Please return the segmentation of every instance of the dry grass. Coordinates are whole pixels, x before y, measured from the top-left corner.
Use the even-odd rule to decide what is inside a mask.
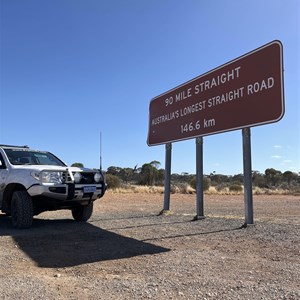
[[[114,189],[110,189],[106,192],[113,194],[129,194],[133,193],[138,194],[164,194],[164,186],[150,186],[130,185],[126,185],[119,188]],[[290,190],[277,189],[264,189],[256,187],[253,187],[253,195],[284,195],[293,194]],[[210,195],[240,195],[244,194],[244,188],[240,191],[230,191],[228,187],[220,189],[211,186],[208,190],[203,193]],[[192,188],[189,184],[181,184],[177,185],[171,185],[171,194],[195,194],[196,190]]]
[[[113,189],[109,189],[108,192],[113,194],[118,193],[123,194],[132,193],[151,194],[160,194],[164,193],[164,187],[160,186],[150,186],[132,185],[127,185],[119,188]]]
[[[289,195],[293,194],[294,195],[298,194],[297,192],[289,190],[281,189],[272,189],[262,188],[254,187],[253,190],[253,194],[258,195]]]

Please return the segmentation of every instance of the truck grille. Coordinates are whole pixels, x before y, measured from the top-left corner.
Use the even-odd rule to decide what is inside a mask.
[[[95,173],[91,172],[80,172],[81,178],[80,182],[77,184],[92,184],[96,183],[94,179],[94,177]],[[73,182],[72,181],[70,174],[68,172],[64,172],[62,175],[62,178],[63,182],[69,183]],[[73,176],[75,173],[77,172],[73,172]]]
[[[80,183],[81,184],[91,184],[95,183],[94,178],[94,173],[87,173],[84,172],[80,173],[82,177]]]
[[[67,172],[63,172],[62,175],[62,181],[65,182],[72,182],[72,180],[69,173]]]

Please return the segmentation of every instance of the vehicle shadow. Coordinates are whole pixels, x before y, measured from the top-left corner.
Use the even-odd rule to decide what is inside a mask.
[[[134,256],[155,254],[170,251],[170,249],[164,248],[156,245],[120,235],[110,231],[99,228],[89,223],[78,223],[68,219],[58,220],[53,220],[35,219],[32,228],[25,230],[18,230],[11,227],[10,218],[0,216],[0,236],[11,236],[14,240],[17,246],[36,263],[39,267],[48,268],[58,268],[75,266],[88,263],[134,257]]]

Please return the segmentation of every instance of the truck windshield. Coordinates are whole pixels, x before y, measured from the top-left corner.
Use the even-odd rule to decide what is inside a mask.
[[[47,165],[62,166],[66,166],[63,162],[50,152],[35,151],[28,149],[4,149],[9,160],[11,164],[16,165]]]

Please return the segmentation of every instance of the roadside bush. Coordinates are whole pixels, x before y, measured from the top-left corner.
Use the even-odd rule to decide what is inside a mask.
[[[181,194],[193,194],[195,193],[195,189],[192,188],[189,184],[185,183],[179,183],[178,186],[179,191],[177,191]]]
[[[211,181],[208,177],[204,177],[203,180],[203,190],[206,191],[209,189],[211,182]],[[190,182],[190,186],[194,189],[196,190],[196,184],[197,186],[196,177],[193,177],[191,181]]]
[[[107,189],[115,189],[120,187],[121,185],[120,179],[116,176],[111,174],[106,174],[106,177]]]
[[[170,193],[173,194],[178,193],[179,192],[179,188],[175,185],[171,185],[170,188]]]
[[[240,184],[236,183],[234,184],[233,184],[229,186],[229,191],[232,192],[242,192],[243,190],[242,186]]]
[[[220,183],[222,184],[217,184],[219,185],[215,186],[215,188],[217,192],[221,192],[227,190],[228,190],[228,184],[226,183]]]

